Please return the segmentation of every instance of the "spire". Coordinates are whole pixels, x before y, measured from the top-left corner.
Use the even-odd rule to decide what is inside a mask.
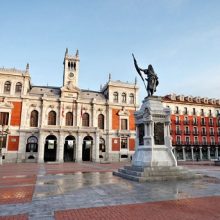
[[[68,48],[66,48],[65,55],[69,54],[68,53]]]
[[[76,51],[76,55],[74,56],[78,57],[79,55],[79,50],[77,49]]]
[[[137,83],[137,77],[135,77],[135,86]]]
[[[111,81],[111,73],[109,73],[109,81]]]
[[[27,63],[26,68],[26,72],[29,72],[29,63]]]

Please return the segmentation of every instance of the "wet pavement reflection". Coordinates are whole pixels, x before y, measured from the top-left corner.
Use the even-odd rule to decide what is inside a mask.
[[[220,182],[217,178],[211,177],[205,177],[201,179],[180,181],[149,182],[145,183],[139,183],[126,180],[112,175],[112,172],[106,172],[102,173],[96,172],[89,173],[85,172],[79,172],[72,174],[59,174],[55,175],[39,176],[36,184],[34,196],[35,198],[67,194],[76,192],[79,190],[87,191],[92,190],[96,192],[98,196],[102,196],[102,199],[117,198],[120,200],[125,197],[131,198],[141,202],[146,201],[154,201],[166,199],[176,199],[193,197],[202,196],[206,196],[214,194],[216,195],[220,195]]]

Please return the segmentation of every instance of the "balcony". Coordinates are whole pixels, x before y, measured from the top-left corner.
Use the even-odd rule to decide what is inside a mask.
[[[220,132],[217,132],[217,136],[220,136]]]
[[[199,145],[199,141],[195,141],[194,140],[193,145],[198,146]]]
[[[204,116],[204,112],[202,110],[200,113],[200,116]]]
[[[201,126],[206,126],[206,122],[205,121],[201,121]]]
[[[207,134],[207,132],[206,131],[202,131],[201,134],[202,136],[206,136]]]
[[[209,145],[208,144],[208,142],[206,141],[202,141],[202,145],[205,146]]]
[[[189,125],[189,123],[190,125],[189,120],[185,120],[183,121],[184,125]]]
[[[181,141],[174,141],[173,140],[172,145],[177,146],[179,146],[183,144],[183,142]]]
[[[217,144],[215,142],[211,142],[210,144],[211,146],[215,146]]]
[[[210,137],[211,136],[214,136],[216,134],[214,133],[216,132],[213,131],[209,132]]]
[[[189,141],[185,141],[184,145],[189,146],[191,145],[191,142]]]
[[[193,125],[197,126],[198,125],[198,121],[193,121],[192,124]]]
[[[199,135],[199,131],[193,131],[193,135]]]
[[[180,125],[181,123],[181,121],[180,120],[176,120],[175,123],[176,125]]]
[[[209,122],[209,126],[213,127],[214,125],[214,123],[213,122]]]
[[[220,127],[220,122],[217,122],[216,125],[218,127]]]
[[[185,135],[190,135],[192,133],[190,131],[186,130],[184,132]]]
[[[176,130],[176,135],[181,135],[182,133],[182,131],[180,130]]]
[[[185,115],[188,115],[188,111],[183,111],[184,116]]]

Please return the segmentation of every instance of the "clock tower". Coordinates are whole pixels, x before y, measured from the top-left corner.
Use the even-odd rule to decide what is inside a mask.
[[[69,89],[70,90],[75,89],[73,88],[78,88],[78,82],[79,64],[79,55],[78,50],[77,50],[75,55],[72,55],[68,54],[68,47],[66,50],[63,64],[64,64],[63,84],[63,87],[65,87]]]

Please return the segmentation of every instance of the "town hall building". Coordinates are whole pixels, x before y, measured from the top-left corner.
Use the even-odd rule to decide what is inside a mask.
[[[127,160],[134,153],[135,145],[135,128],[134,113],[138,108],[138,87],[135,79],[134,83],[130,83],[118,81],[113,81],[110,75],[107,83],[98,91],[85,90],[78,87],[78,81],[80,78],[79,66],[80,62],[78,50],[74,56],[68,53],[68,48],[65,53],[64,61],[63,84],[61,87],[41,86],[36,86],[32,85],[28,63],[25,71],[14,69],[0,68],[0,122],[1,132],[0,145],[2,152],[3,162],[36,162],[40,163],[47,162],[92,161],[96,162],[103,161],[116,161]]]

